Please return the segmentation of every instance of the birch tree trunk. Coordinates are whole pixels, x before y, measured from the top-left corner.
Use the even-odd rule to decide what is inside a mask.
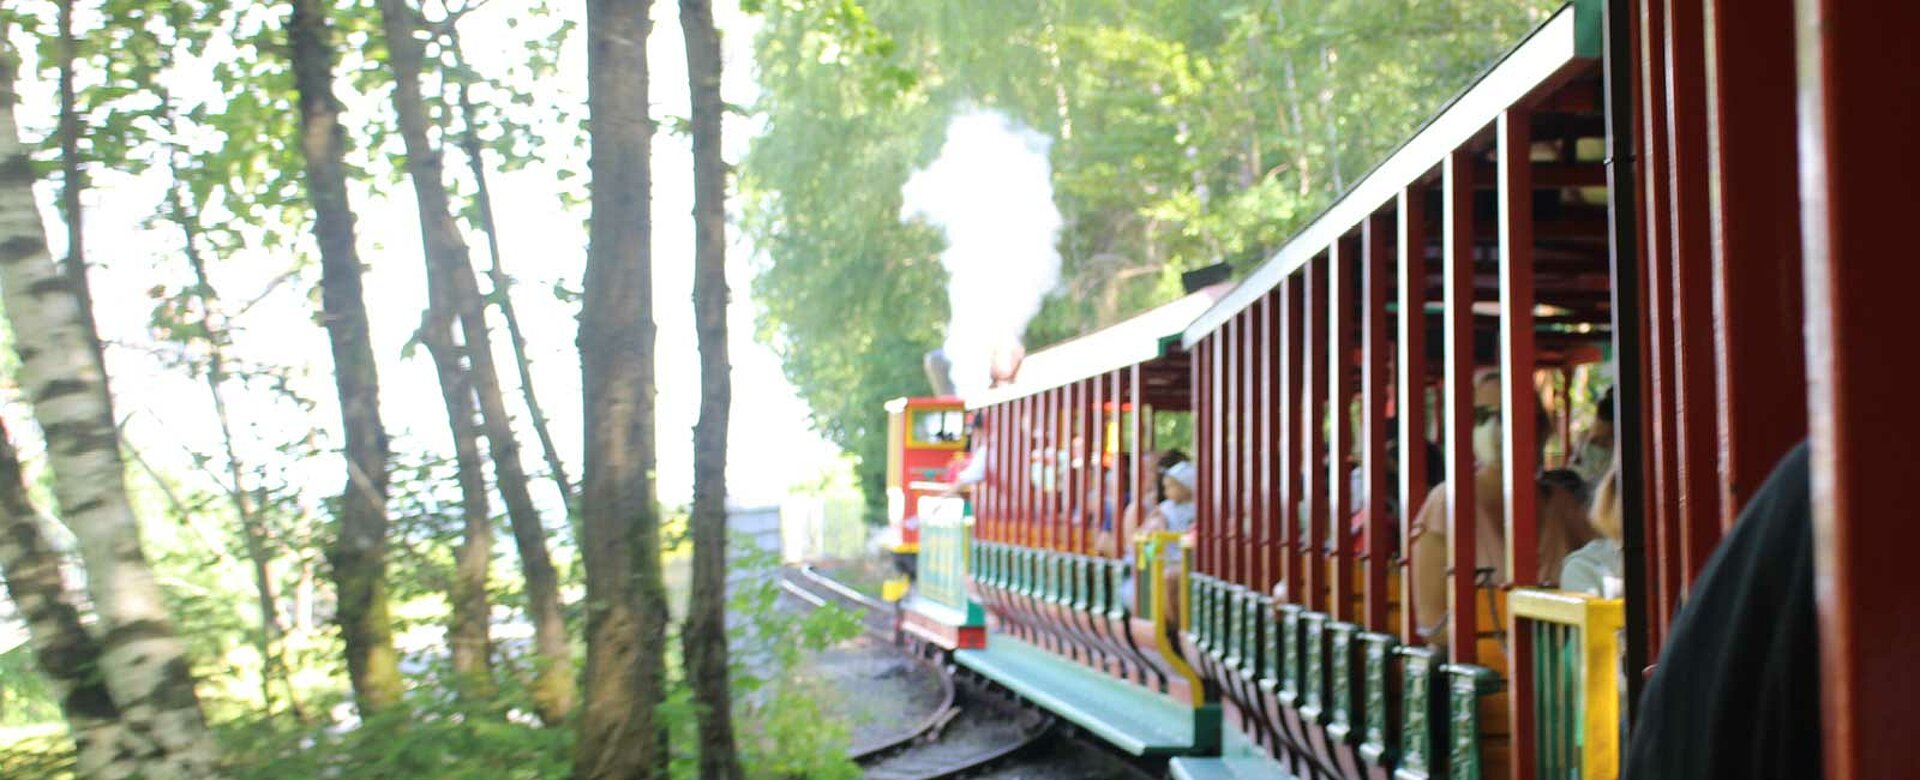
[[[302,132],[301,146],[315,218],[314,233],[321,251],[323,312],[335,365],[335,381],[343,418],[348,478],[341,502],[337,540],[329,555],[337,587],[338,613],[356,703],[364,717],[398,703],[402,689],[392,638],[385,570],[387,547],[387,440],[378,409],[378,382],[362,289],[362,270],[355,245],[352,212],[347,197],[344,158],[345,137],[332,87],[333,48],[326,16],[330,5],[322,0],[295,0],[288,26],[292,63],[299,94]]]
[[[81,778],[129,777],[140,771],[139,763],[152,757],[155,747],[126,726],[100,673],[100,645],[80,624],[78,610],[68,600],[59,554],[42,533],[40,516],[25,490],[18,459],[4,428],[0,425],[0,572],[4,572],[8,594],[27,622],[30,646],[40,669],[51,682],[76,748],[76,769]]]
[[[649,115],[646,40],[650,31],[649,0],[588,0],[587,9],[591,199],[590,242],[579,337],[583,375],[585,457],[580,510],[587,593],[587,654],[584,698],[573,768],[575,778],[664,777],[668,755],[665,728],[654,712],[664,693],[667,608],[660,561],[659,521],[653,479],[655,460],[655,386],[650,243],[650,143],[654,127]]]
[[[694,549],[690,592],[683,638],[683,655],[697,708],[699,743],[699,776],[705,780],[735,780],[742,776],[731,714],[728,644],[725,619],[727,550],[726,469],[730,398],[730,372],[727,343],[728,289],[725,274],[725,209],[726,175],[721,146],[724,110],[720,88],[722,63],[710,0],[680,0],[680,20],[684,35],[690,88],[695,220],[694,302],[700,362],[701,397],[699,417],[694,432],[694,495],[690,522]]]
[[[542,720],[550,725],[561,723],[573,709],[575,697],[573,666],[559,599],[558,577],[545,546],[546,531],[531,496],[493,358],[490,337],[467,246],[454,219],[446,187],[440,151],[433,147],[427,113],[419,85],[425,47],[419,37],[416,11],[408,0],[379,0],[395,82],[394,101],[421,223],[428,275],[449,288],[466,346],[466,351],[495,470],[497,484],[506,505],[524,577],[529,616],[535,629],[537,668],[530,692]]]
[[[17,60],[10,46],[0,39],[0,296],[20,360],[19,382],[44,433],[53,477],[53,493],[63,520],[76,537],[86,567],[89,590],[103,629],[98,670],[128,726],[151,737],[156,750],[139,764],[141,773],[154,778],[200,778],[218,775],[218,756],[197,698],[184,643],[175,636],[160,590],[142,550],[139,527],[125,492],[124,470],[108,391],[76,287],[50,255],[32,191],[33,177],[29,151],[20,141],[14,112]]]
[[[60,201],[66,227],[67,255],[61,267],[70,278],[77,292],[88,335],[89,344],[104,376],[104,349],[95,326],[91,292],[87,276],[81,195],[86,185],[79,145],[82,129],[78,113],[74,66],[76,51],[73,23],[74,0],[60,0],[57,11],[57,37],[60,43],[58,86],[60,105],[58,128],[63,180]]]

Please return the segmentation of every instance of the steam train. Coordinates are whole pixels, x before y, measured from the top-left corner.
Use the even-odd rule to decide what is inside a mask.
[[[1773,464],[1804,438],[1812,444],[1827,775],[1891,778],[1913,766],[1920,745],[1901,734],[1920,683],[1906,668],[1920,618],[1895,581],[1920,529],[1894,518],[1919,460],[1920,419],[1888,413],[1912,388],[1910,364],[1878,346],[1904,330],[1916,269],[1904,228],[1919,204],[1920,54],[1901,34],[1920,23],[1920,5],[1855,0],[1577,0],[1547,20],[1274,254],[1239,278],[1026,358],[1012,382],[970,397],[897,401],[890,495],[918,580],[904,607],[906,630],[924,644],[1135,756],[1166,756],[1176,777],[1614,778],[1640,690],[1693,580]],[[1611,419],[1621,521],[1619,594],[1559,591],[1552,474],[1564,474],[1601,418]],[[1197,474],[1191,531],[1142,530],[1160,493],[1154,459],[1173,448],[1190,454]],[[971,457],[985,466],[961,502],[935,473]]]

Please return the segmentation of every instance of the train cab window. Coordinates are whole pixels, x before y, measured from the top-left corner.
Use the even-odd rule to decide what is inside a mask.
[[[910,437],[913,446],[929,446],[956,445],[965,441],[965,413],[959,410],[919,410],[911,413]]]

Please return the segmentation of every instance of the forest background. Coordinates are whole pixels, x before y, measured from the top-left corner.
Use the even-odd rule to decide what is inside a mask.
[[[572,704],[589,644],[578,476],[592,430],[573,331],[584,301],[597,172],[589,155],[588,83],[636,74],[593,72],[590,10],[541,0],[316,3],[328,21],[371,332],[389,438],[387,617],[400,649],[397,703],[373,714],[348,667],[328,549],[339,542],[343,431],[319,303],[323,271],[303,153],[285,4],[108,0],[102,3],[7,3],[8,52],[18,57],[18,117],[53,258],[68,257],[76,193],[96,316],[136,518],[224,770],[231,774],[394,776],[560,776],[591,763]],[[1049,140],[1052,200],[1061,213],[1058,278],[1023,337],[1035,346],[1083,333],[1179,295],[1180,273],[1222,261],[1241,271],[1256,264],[1558,4],[1539,0],[1068,0],[939,3],[916,0],[746,0],[718,7],[728,128],[719,155],[733,164],[727,266],[741,299],[729,310],[735,387],[727,482],[739,502],[777,501],[791,490],[860,489],[872,520],[883,505],[883,401],[926,391],[920,357],[948,338],[947,236],[923,219],[902,220],[902,186],[937,156],[954,116],[987,108]],[[698,134],[673,5],[657,5],[651,43],[653,316],[658,322],[658,479],[667,557],[685,556],[696,408],[691,139]],[[527,474],[477,470],[449,433],[445,367],[434,358],[432,283],[423,266],[409,161],[439,159],[455,230],[473,252],[488,331],[501,382]],[[798,620],[773,610],[771,590],[736,591],[732,702],[746,775],[845,775],[838,730],[815,728],[814,692],[792,673],[798,654],[849,632],[845,615]],[[61,776],[75,766],[59,695],[15,618],[0,633],[0,776]],[[0,413],[21,449],[25,477],[84,624],[96,626],[27,392],[10,388]],[[645,760],[676,775],[702,772],[689,675],[672,656],[657,706],[670,750]],[[483,548],[487,686],[454,667],[461,583],[472,583],[476,528],[517,541]],[[385,27],[402,11],[419,44],[420,109],[432,155],[410,153],[394,86],[405,81]],[[530,531],[555,565],[561,660],[535,636],[541,606],[525,555]],[[61,68],[72,39],[73,134],[61,134]]]

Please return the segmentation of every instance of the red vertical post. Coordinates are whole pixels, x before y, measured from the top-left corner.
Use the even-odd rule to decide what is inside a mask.
[[[1668,153],[1665,116],[1666,108],[1665,19],[1660,0],[1640,0],[1641,95],[1643,152],[1639,180],[1643,185],[1645,275],[1648,363],[1647,406],[1650,420],[1647,518],[1653,549],[1649,551],[1658,586],[1656,626],[1662,629],[1670,622],[1681,585],[1678,529],[1680,525],[1677,485],[1677,434],[1673,429],[1673,328],[1671,292]]]
[[[1303,430],[1305,473],[1303,481],[1307,528],[1307,602],[1313,611],[1326,612],[1329,593],[1327,548],[1329,519],[1327,480],[1327,443],[1328,353],[1329,339],[1326,334],[1328,323],[1328,257],[1323,254],[1310,259],[1306,266],[1306,292],[1304,381],[1301,425]]]
[[[1690,583],[1704,565],[1720,539],[1721,525],[1717,427],[1718,415],[1715,408],[1711,258],[1709,223],[1703,4],[1700,0],[1667,0],[1668,121],[1672,209],[1672,266],[1674,270],[1674,340],[1679,491],[1686,581]]]
[[[1038,411],[1034,396],[1025,396],[1014,401],[1020,416],[1014,443],[1017,449],[1016,453],[1020,466],[1015,476],[1018,485],[1017,508],[1019,517],[1018,544],[1028,547],[1038,547],[1036,509],[1038,505],[1036,472],[1039,429],[1036,417]]]
[[[1305,604],[1304,573],[1298,558],[1301,495],[1299,489],[1303,460],[1301,456],[1300,366],[1302,349],[1302,302],[1300,273],[1282,279],[1280,288],[1281,394],[1280,412],[1283,418],[1279,426],[1281,437],[1278,448],[1281,460],[1279,537],[1280,545],[1281,579],[1286,583],[1287,602]]]
[[[1025,399],[1017,398],[1006,403],[1011,415],[1007,444],[1009,457],[1006,462],[1011,489],[1010,493],[1009,534],[1006,541],[1020,545],[1027,545],[1026,530],[1029,503],[1028,492],[1031,481],[1031,469],[1029,451],[1031,447],[1031,437],[1028,432],[1029,420]]]
[[[1020,508],[1020,482],[1021,478],[1020,459],[1014,449],[1014,442],[1020,438],[1020,409],[1016,409],[1013,402],[1001,402],[993,407],[996,457],[989,465],[989,475],[995,471],[1000,472],[1000,486],[994,491],[1001,497],[995,501],[999,507],[993,534],[994,542],[1012,542]]]
[[[1471,439],[1474,422],[1473,386],[1474,382],[1473,326],[1474,278],[1473,154],[1465,148],[1450,151],[1443,164],[1443,328],[1446,347],[1443,416],[1446,434],[1448,512],[1446,526],[1448,536],[1450,656],[1455,663],[1475,663],[1477,632],[1474,597],[1477,561],[1474,456]]]
[[[1343,235],[1330,245],[1328,251],[1328,349],[1327,353],[1328,409],[1327,491],[1328,499],[1328,525],[1333,551],[1333,614],[1337,620],[1355,621],[1355,552],[1350,525],[1352,501],[1347,459],[1353,447],[1350,411],[1354,388],[1351,359],[1354,342],[1355,328],[1352,314],[1356,295],[1355,271],[1358,252],[1350,239]]]
[[[1539,583],[1536,474],[1538,470],[1537,397],[1533,382],[1535,362],[1532,185],[1530,116],[1524,109],[1510,109],[1499,116],[1496,129],[1498,178],[1500,323],[1502,387],[1506,552],[1506,568],[1511,584],[1532,585]],[[1507,668],[1514,702],[1530,702],[1533,696],[1532,633],[1521,630],[1517,617],[1508,614]],[[1510,766],[1512,780],[1527,780],[1534,770],[1534,717],[1527,706],[1508,706],[1508,722],[1514,754]]]
[[[1042,511],[1044,493],[1041,489],[1044,463],[1040,458],[1044,447],[1044,426],[1042,396],[1032,395],[1021,400],[1028,411],[1028,431],[1023,449],[1026,454],[1027,465],[1024,476],[1027,495],[1024,502],[1025,522],[1025,546],[1038,549],[1043,546],[1041,534],[1043,516]]]
[[[1215,465],[1223,488],[1220,501],[1224,510],[1217,516],[1217,536],[1222,556],[1221,574],[1230,582],[1237,581],[1240,574],[1239,536],[1240,498],[1240,477],[1238,453],[1244,436],[1241,424],[1246,412],[1242,400],[1240,382],[1242,358],[1241,351],[1243,319],[1236,313],[1224,324],[1222,342],[1223,402],[1222,455]]]
[[[1263,477],[1266,500],[1262,523],[1265,528],[1267,565],[1261,585],[1263,592],[1271,593],[1273,586],[1282,579],[1282,526],[1287,516],[1282,495],[1285,473],[1283,465],[1283,429],[1285,425],[1284,396],[1282,366],[1284,359],[1281,321],[1283,288],[1276,286],[1263,297],[1265,334],[1262,347],[1264,364],[1262,409],[1265,413],[1265,432],[1261,446],[1264,458]]]
[[[1129,467],[1133,472],[1133,503],[1139,504],[1139,515],[1127,527],[1127,533],[1119,541],[1123,550],[1133,539],[1133,533],[1154,507],[1149,507],[1139,496],[1146,496],[1146,481],[1151,476],[1146,474],[1146,451],[1150,450],[1146,441],[1146,400],[1140,399],[1140,363],[1133,363],[1125,372],[1125,388],[1121,388],[1121,372],[1114,373],[1114,387],[1123,405],[1133,405],[1133,414],[1127,417],[1128,438],[1133,439],[1133,462]]]
[[[1212,573],[1213,569],[1211,538],[1213,531],[1214,499],[1213,474],[1217,466],[1212,450],[1212,443],[1218,434],[1214,415],[1218,412],[1212,400],[1216,335],[1211,335],[1200,343],[1191,361],[1196,378],[1193,417],[1195,434],[1194,451],[1191,455],[1196,466],[1196,533],[1197,541],[1195,567],[1196,572]]]
[[[1911,648],[1920,645],[1920,611],[1910,593],[1913,550],[1920,546],[1920,525],[1911,521],[1913,475],[1920,471],[1920,417],[1888,411],[1908,408],[1919,373],[1911,360],[1887,352],[1890,336],[1911,330],[1912,293],[1920,284],[1920,269],[1911,263],[1914,215],[1920,208],[1912,183],[1920,177],[1920,96],[1912,87],[1913,74],[1920,73],[1920,50],[1910,39],[1920,24],[1920,6],[1886,0],[1799,0],[1799,91],[1803,219],[1812,459],[1816,593],[1820,616],[1825,775],[1834,779],[1908,777],[1920,760],[1920,742],[1912,738],[1912,717],[1920,697],[1920,677],[1912,673]]]
[[[1225,330],[1229,323],[1209,341],[1208,392],[1210,435],[1208,443],[1207,470],[1202,473],[1209,486],[1211,566],[1208,573],[1218,576],[1226,574],[1220,548],[1223,518],[1226,510],[1225,487],[1224,483],[1228,410],[1225,402],[1226,386],[1226,367]]]
[[[1539,469],[1537,441],[1536,398],[1533,379],[1535,357],[1533,256],[1532,180],[1529,156],[1532,135],[1529,114],[1518,109],[1503,112],[1497,120],[1498,154],[1500,329],[1502,384],[1505,518],[1507,544],[1505,568],[1512,584],[1529,586],[1538,582],[1536,493],[1533,482]],[[1509,667],[1519,669],[1518,658]]]
[[[1362,225],[1361,262],[1362,309],[1361,414],[1360,452],[1363,495],[1356,500],[1362,503],[1366,548],[1364,625],[1370,631],[1387,631],[1389,595],[1387,572],[1391,556],[1389,518],[1386,508],[1387,498],[1386,413],[1389,391],[1386,301],[1391,276],[1387,238],[1387,217],[1377,213],[1368,216]]]
[[[1076,408],[1079,416],[1080,442],[1078,449],[1080,466],[1074,501],[1082,508],[1076,517],[1079,525],[1075,553],[1083,555],[1089,553],[1100,521],[1104,495],[1099,491],[1100,451],[1096,445],[1099,440],[1099,410],[1094,401],[1094,380],[1082,378],[1074,383],[1078,400]]]
[[[1007,480],[1011,470],[1005,447],[1007,438],[1005,405],[995,405],[982,408],[979,413],[986,415],[987,429],[987,442],[985,479],[982,484],[989,490],[985,506],[987,513],[983,523],[983,537],[991,541],[1002,541],[1006,515]]]
[[[1402,548],[1400,639],[1410,645],[1420,639],[1412,592],[1414,580],[1411,551],[1415,518],[1428,493],[1426,371],[1427,318],[1425,313],[1427,286],[1425,190],[1417,188],[1402,189],[1397,198],[1399,319],[1398,344],[1397,412],[1399,424],[1399,483],[1400,536]]]
[[[1255,515],[1254,444],[1257,438],[1258,409],[1254,400],[1257,388],[1255,382],[1258,335],[1258,321],[1252,305],[1239,314],[1238,373],[1239,400],[1236,409],[1238,424],[1239,443],[1234,460],[1234,468],[1238,484],[1239,508],[1235,518],[1236,555],[1240,561],[1237,583],[1251,586],[1254,580],[1254,566],[1256,561],[1252,519]]]
[[[1240,313],[1239,346],[1239,402],[1237,406],[1238,429],[1240,438],[1234,466],[1239,484],[1238,492],[1240,504],[1235,523],[1236,535],[1236,554],[1241,561],[1238,582],[1251,587],[1255,583],[1256,539],[1253,520],[1257,515],[1257,497],[1255,481],[1255,456],[1258,433],[1259,409],[1255,400],[1258,390],[1256,381],[1259,335],[1257,301]]]
[[[1069,383],[1052,390],[1055,414],[1056,443],[1054,449],[1055,471],[1053,507],[1056,513],[1055,526],[1055,549],[1063,552],[1071,550],[1075,501],[1073,491],[1074,472],[1072,458],[1074,428],[1073,413],[1073,385]]]
[[[1793,45],[1793,0],[1709,0],[1707,30],[1708,149],[1714,182],[1710,189],[1716,400],[1721,432],[1719,451],[1721,524],[1727,528],[1772,468],[1806,433],[1805,365],[1803,353],[1782,347],[1803,338],[1803,305],[1796,127],[1781,118],[1795,115],[1794,58],[1784,55]]]
[[[1269,290],[1254,305],[1255,317],[1253,389],[1251,404],[1256,422],[1252,463],[1254,505],[1252,519],[1254,539],[1250,545],[1256,561],[1251,587],[1264,594],[1273,584],[1271,547],[1273,540],[1272,421],[1274,417],[1274,384],[1272,380],[1273,329],[1272,294]]]
[[[1125,371],[1116,370],[1109,377],[1114,391],[1114,436],[1119,436],[1119,451],[1125,454],[1118,469],[1127,469],[1127,476],[1119,476],[1119,471],[1114,471],[1114,477],[1128,487],[1114,504],[1114,530],[1119,557],[1127,557],[1127,542],[1133,538],[1133,531],[1148,509],[1139,499],[1144,495],[1139,473],[1140,459],[1146,458],[1146,448],[1141,447],[1139,438],[1133,435],[1133,419],[1127,418],[1127,391],[1125,387]],[[1132,504],[1139,517],[1129,517],[1126,509]]]
[[[1083,535],[1083,554],[1094,554],[1095,542],[1109,516],[1107,512],[1106,447],[1107,443],[1101,382],[1097,375],[1081,380],[1086,435],[1086,451],[1084,500],[1088,507]],[[1111,531],[1108,525],[1104,530]]]
[[[1040,422],[1041,434],[1039,459],[1041,476],[1039,493],[1040,525],[1039,531],[1040,547],[1050,550],[1055,548],[1056,502],[1059,478],[1057,450],[1058,424],[1055,393],[1051,389],[1040,392],[1037,397],[1041,408]]]
[[[1057,550],[1072,552],[1075,541],[1078,510],[1081,501],[1077,492],[1075,460],[1077,455],[1074,441],[1078,432],[1076,418],[1077,396],[1075,384],[1070,382],[1057,388],[1058,417],[1061,437],[1058,449],[1057,503],[1059,510]]]

